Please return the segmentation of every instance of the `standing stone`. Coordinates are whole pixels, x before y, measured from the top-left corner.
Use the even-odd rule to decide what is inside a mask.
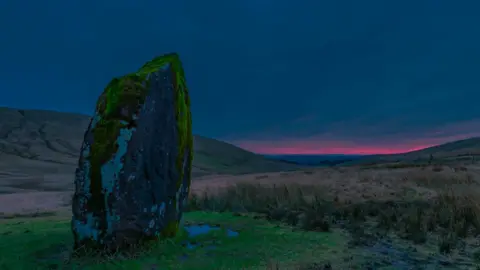
[[[177,54],[169,54],[155,58],[146,64],[137,72],[113,79],[107,86],[97,102],[95,113],[85,134],[75,178],[75,191],[72,202],[72,230],[76,248],[115,249],[127,247],[159,236],[172,237],[177,232],[190,187],[193,141],[191,122],[190,101],[180,60]]]

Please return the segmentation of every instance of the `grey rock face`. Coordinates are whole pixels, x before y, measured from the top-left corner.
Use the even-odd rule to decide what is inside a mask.
[[[146,64],[139,72],[112,81],[98,101],[96,112],[85,134],[75,180],[75,191],[72,208],[72,228],[76,248],[83,246],[91,248],[118,249],[161,236],[173,236],[177,232],[183,209],[189,193],[192,157],[192,145],[191,118],[188,93],[184,80],[180,63],[176,55],[166,55]]]

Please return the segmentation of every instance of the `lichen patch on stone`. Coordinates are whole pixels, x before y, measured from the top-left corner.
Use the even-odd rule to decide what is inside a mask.
[[[78,235],[81,241],[82,240],[87,239],[89,238],[95,241],[99,240],[99,232],[96,228],[95,224],[96,222],[96,218],[90,213],[89,212],[86,216],[86,223],[83,223],[77,220],[72,220],[73,229]]]

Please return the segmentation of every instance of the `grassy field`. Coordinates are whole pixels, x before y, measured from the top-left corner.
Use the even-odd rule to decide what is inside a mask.
[[[193,238],[182,232],[176,239],[160,240],[154,244],[109,256],[90,254],[86,256],[75,256],[71,249],[72,243],[69,227],[69,218],[52,212],[37,213],[35,217],[16,215],[4,215],[0,220],[0,269],[288,269],[480,269],[480,195],[479,167],[471,166],[456,170],[448,167],[433,166],[421,168],[369,169],[351,168],[317,169],[295,172],[263,174],[218,178],[194,182],[185,223],[217,225],[224,229]],[[228,227],[240,234],[235,237],[228,237],[225,231]],[[192,249],[186,244],[186,240],[198,246]]]
[[[480,230],[478,198],[463,194],[456,194],[453,187],[449,189],[444,186],[434,198],[422,198],[412,190],[406,190],[402,199],[385,199],[380,197],[376,199],[341,199],[337,197],[329,198],[326,191],[317,185],[302,185],[298,184],[266,186],[246,183],[231,187],[226,192],[210,197],[206,195],[200,198],[194,197],[191,202],[192,206],[197,205],[196,209],[209,209],[213,211],[223,211],[228,208],[237,211],[261,213],[268,220],[280,221],[301,230],[326,232],[338,229],[345,231],[348,237],[342,262],[350,261],[350,264],[332,264],[333,269],[479,269],[480,250],[479,239]],[[477,187],[477,182],[455,182],[455,185]],[[441,182],[431,183],[423,179],[425,185],[441,186]],[[449,179],[450,183],[461,179]]]
[[[333,233],[297,232],[292,232],[291,228],[248,216],[234,215],[230,213],[198,212],[191,212],[186,214],[186,224],[196,223],[216,225],[223,229],[194,237],[188,237],[186,232],[181,233],[176,239],[161,240],[157,243],[128,252],[124,252],[109,256],[103,256],[92,254],[85,256],[75,256],[71,250],[72,242],[69,226],[69,221],[63,218],[16,219],[1,223],[0,228],[1,241],[0,250],[2,257],[0,264],[0,269],[188,269],[253,269],[259,267],[264,270],[268,265],[277,263],[294,267],[301,261],[305,262],[323,260],[328,261],[337,258],[346,240],[346,236],[339,231]],[[225,233],[226,228],[238,232],[238,236],[230,237]]]

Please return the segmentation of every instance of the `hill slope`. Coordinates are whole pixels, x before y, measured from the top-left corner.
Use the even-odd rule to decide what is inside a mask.
[[[194,138],[194,152],[195,150],[194,164],[195,170],[210,173],[239,174],[261,172],[267,172],[293,170],[301,167],[281,161],[272,160],[260,155],[255,154],[225,142],[196,135]]]
[[[480,137],[475,137],[467,139],[455,141],[415,151],[400,154],[378,155],[367,156],[363,158],[350,162],[344,163],[341,165],[357,165],[369,163],[379,163],[402,162],[424,162],[429,159],[431,154],[435,161],[450,162],[455,162],[469,160],[474,156],[477,160],[480,156]]]
[[[6,108],[0,108],[0,180],[9,179],[19,185],[30,185],[41,180],[46,182],[53,181],[60,177],[70,177],[73,181],[73,173],[78,160],[78,156],[84,133],[90,121],[90,117],[85,115],[41,110],[25,110]],[[238,174],[290,170],[297,168],[297,166],[282,162],[270,160],[227,143],[199,136],[194,136],[194,149],[195,153],[193,175],[198,176],[213,174]],[[24,183],[28,177],[30,183]],[[67,181],[71,186],[71,181]]]
[[[472,138],[450,142],[443,144],[431,147],[416,151],[414,151],[404,154],[405,156],[410,158],[415,157],[424,157],[431,154],[440,157],[448,157],[468,155],[480,155],[480,137]]]

